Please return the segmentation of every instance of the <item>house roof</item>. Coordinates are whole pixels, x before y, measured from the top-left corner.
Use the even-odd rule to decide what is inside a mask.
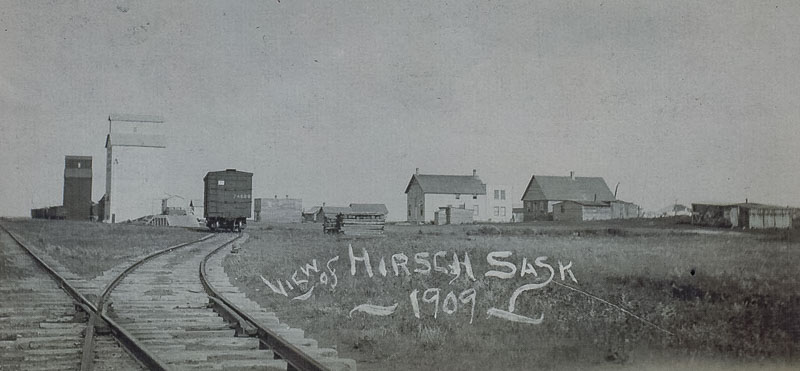
[[[362,212],[380,214],[384,215],[388,214],[388,210],[385,204],[365,204],[351,203],[349,208],[353,211],[358,213]]]
[[[350,213],[353,211],[350,207],[345,207],[327,206],[323,206],[321,209],[324,215],[334,215]]]
[[[540,200],[563,201],[567,200],[576,201],[613,201],[615,198],[602,177],[573,177],[567,176],[539,176],[533,175],[522,198],[523,201],[535,201]]]
[[[320,211],[321,207],[320,206],[316,206],[302,212],[302,214],[310,215],[315,214]]]
[[[416,182],[422,189],[423,193],[430,194],[461,194],[486,195],[486,186],[477,176],[441,175],[414,174],[411,179],[404,193],[409,192],[411,186]]]

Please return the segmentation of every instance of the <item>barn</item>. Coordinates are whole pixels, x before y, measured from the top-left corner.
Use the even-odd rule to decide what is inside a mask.
[[[608,202],[615,201],[615,197],[602,177],[576,177],[573,171],[569,176],[547,176],[533,175],[526,188],[522,198],[525,213],[524,217],[525,221],[540,220],[553,220],[554,216],[553,205],[566,201],[593,202]],[[577,207],[576,203],[568,207]]]
[[[707,203],[693,203],[692,206],[693,213],[692,218],[692,224],[719,227],[742,228],[762,229],[771,228],[792,228],[793,209],[785,207],[746,202],[747,203],[729,204]]]

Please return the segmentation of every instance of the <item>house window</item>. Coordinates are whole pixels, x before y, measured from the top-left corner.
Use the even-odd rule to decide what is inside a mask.
[[[500,216],[500,207],[496,206],[494,208],[494,216]]]
[[[506,198],[506,194],[505,190],[500,190],[500,198],[501,200],[505,200]]]
[[[455,194],[455,199],[460,199],[460,194]]]
[[[479,216],[479,209],[478,205],[474,205],[473,212],[473,214],[477,216],[478,214]]]
[[[477,199],[477,194],[476,194],[472,196],[473,199]]]
[[[564,206],[562,203],[560,206],[561,213],[564,213]]]
[[[501,207],[500,210],[500,216],[506,216],[506,207]]]
[[[500,190],[494,190],[494,198],[495,200],[499,200],[500,198]]]

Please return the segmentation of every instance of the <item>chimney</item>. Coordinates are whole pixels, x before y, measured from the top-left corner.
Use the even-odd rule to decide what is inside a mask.
[[[290,197],[288,195],[284,195],[286,196],[284,197],[288,199]]]
[[[324,201],[322,204],[323,208],[326,204]]]
[[[570,171],[570,179],[573,180],[575,179],[574,172],[575,171]]]
[[[274,199],[277,199],[277,195],[274,195]]]
[[[415,175],[419,175],[419,169],[417,166],[415,173]]]
[[[477,177],[477,173],[476,169],[473,169],[472,174],[473,177]]]

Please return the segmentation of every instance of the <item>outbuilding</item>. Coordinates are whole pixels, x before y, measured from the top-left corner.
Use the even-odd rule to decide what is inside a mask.
[[[792,223],[793,209],[786,207],[747,202],[736,204],[692,203],[692,224],[719,227],[764,229],[767,228],[792,228]]]
[[[579,221],[602,220],[607,220],[612,218],[612,208],[610,203],[604,202],[582,201],[571,201],[569,200],[554,204],[552,215],[554,221]]]

